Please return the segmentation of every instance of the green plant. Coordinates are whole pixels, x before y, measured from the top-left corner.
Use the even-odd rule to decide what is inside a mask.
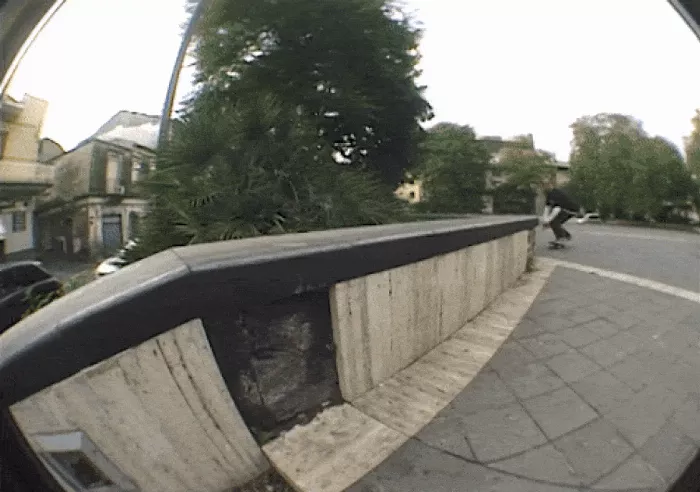
[[[477,139],[474,130],[468,126],[462,126],[450,123],[442,123],[429,130],[421,147],[421,160],[419,166],[411,172],[417,176],[421,176],[425,197],[425,201],[416,205],[415,209],[419,212],[446,213],[479,213],[483,208],[483,197],[486,190],[486,173],[490,166],[490,155],[485,145]]]
[[[430,107],[415,80],[417,76],[419,29],[388,0],[242,0],[234,2],[213,0],[194,35],[198,87],[173,125],[172,138],[159,153],[156,171],[149,176],[145,188],[150,197],[150,210],[139,232],[139,246],[127,255],[130,262],[173,246],[265,235],[394,222],[403,217],[403,206],[392,193],[404,170],[412,164],[421,132],[419,122],[430,116]]]
[[[92,270],[88,270],[79,274],[75,275],[62,284],[61,288],[54,292],[40,295],[35,295],[31,296],[27,299],[30,306],[22,316],[22,319],[38,311],[57,299],[89,283],[94,279]]]

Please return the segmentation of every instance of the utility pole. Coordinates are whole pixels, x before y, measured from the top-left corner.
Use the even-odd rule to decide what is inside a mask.
[[[160,120],[160,126],[158,138],[158,149],[163,148],[169,138],[169,134],[172,112],[174,103],[174,99],[182,69],[187,52],[194,33],[195,28],[203,12],[208,0],[200,0],[193,12],[184,33],[171,76]]]

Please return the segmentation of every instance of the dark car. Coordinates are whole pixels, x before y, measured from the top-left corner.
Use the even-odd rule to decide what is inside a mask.
[[[37,302],[45,303],[59,296],[62,286],[61,282],[45,270],[39,262],[27,261],[0,264],[0,334],[22,319],[23,315],[36,306]]]

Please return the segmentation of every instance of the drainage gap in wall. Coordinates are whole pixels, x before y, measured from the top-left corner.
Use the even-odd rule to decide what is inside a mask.
[[[48,468],[61,480],[77,491],[84,492],[94,491],[105,492],[134,492],[138,490],[134,484],[104,455],[84,432],[78,430],[55,434],[39,434],[32,436],[40,456]]]

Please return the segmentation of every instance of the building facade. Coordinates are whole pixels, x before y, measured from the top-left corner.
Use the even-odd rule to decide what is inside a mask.
[[[65,256],[102,256],[114,251],[135,236],[138,225],[146,211],[147,201],[139,184],[155,167],[155,155],[153,150],[128,141],[109,141],[93,138],[82,143],[73,150],[51,160],[55,170],[54,186],[41,206],[39,216],[40,246],[43,251]]]
[[[37,199],[51,187],[53,180],[53,167],[40,161],[39,148],[40,136],[48,104],[45,100],[26,95],[20,102],[4,95],[0,103],[0,218],[4,231],[4,256],[7,260],[33,258],[36,253],[36,213]]]

